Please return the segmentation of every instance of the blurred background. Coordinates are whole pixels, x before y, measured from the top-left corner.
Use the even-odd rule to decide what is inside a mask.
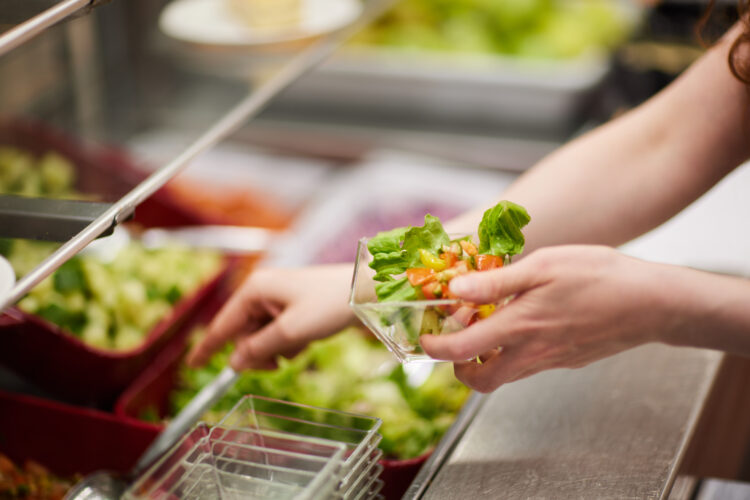
[[[0,50],[0,191],[7,194],[116,202],[150,174],[176,161],[189,166],[136,209],[131,238],[152,227],[218,224],[261,228],[273,236],[242,257],[171,250],[158,254],[135,246],[118,255],[111,247],[83,254],[25,296],[0,322],[0,388],[96,409],[122,423],[138,417],[156,423],[139,445],[149,442],[159,425],[227,363],[225,351],[203,372],[187,372],[180,362],[185,349],[240,280],[257,265],[294,265],[353,261],[358,238],[398,226],[420,224],[427,211],[444,219],[494,199],[522,172],[561,144],[645,101],[677,77],[737,18],[735,1],[717,0],[700,40],[695,29],[709,2],[693,0],[174,0],[112,0],[51,27],[12,50]],[[387,452],[400,459],[420,458],[437,444],[468,396],[461,385],[453,385],[450,406],[436,410],[451,376],[440,372],[417,398],[405,372],[369,351],[355,336],[316,350],[287,365],[271,380],[251,374],[242,390],[323,406],[377,413],[396,428],[382,431]],[[691,220],[677,223],[667,235],[630,246],[633,253],[682,264],[736,272],[742,245],[724,245],[734,254],[688,255]],[[0,252],[11,261],[19,278],[31,271],[60,244],[0,240]],[[0,11],[0,36],[56,3],[51,0],[5,0]],[[257,111],[239,113],[238,127],[228,127],[206,151],[184,157],[207,132],[257,97]],[[719,240],[732,233],[713,221],[714,204],[698,212]],[[390,481],[392,498],[404,490],[417,470],[412,466],[405,478]],[[356,349],[349,359],[375,361],[327,366],[346,349]],[[95,463],[125,470],[141,449],[130,449],[121,463]],[[341,372],[357,384],[340,388]],[[322,64],[313,64],[325,51],[336,48]],[[222,401],[226,410],[241,395]],[[739,190],[730,199],[747,199]]]

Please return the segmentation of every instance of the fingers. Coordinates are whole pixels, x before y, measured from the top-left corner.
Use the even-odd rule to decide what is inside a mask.
[[[500,347],[511,346],[523,340],[515,331],[514,326],[519,325],[512,303],[497,311],[490,317],[475,323],[462,331],[443,335],[421,335],[420,342],[425,352],[431,357],[440,360],[457,361],[466,361],[480,354]]]
[[[230,359],[230,365],[237,371],[249,369],[272,369],[276,367],[275,359],[279,355],[286,357],[292,357],[301,351],[307,345],[307,341],[302,335],[298,338],[291,335],[284,325],[289,316],[288,312],[285,312],[274,320],[255,332],[255,333],[240,340],[236,344],[235,349]]]
[[[471,273],[455,277],[450,283],[451,292],[466,300],[477,303],[495,303],[513,295],[522,293],[539,284],[537,274],[528,271],[532,270],[526,260],[514,265],[490,271]]]
[[[515,351],[511,349],[502,349],[484,359],[482,363],[470,362],[454,363],[454,370],[456,377],[467,386],[479,392],[486,393],[492,392],[505,383],[517,380],[536,372],[529,367],[529,359],[524,356],[522,351]]]
[[[262,300],[257,296],[252,287],[248,286],[235,293],[222,308],[209,325],[206,336],[192,349],[187,358],[188,366],[199,366],[207,362],[214,353],[241,331],[252,332],[261,327],[263,323],[269,319],[270,315]]]

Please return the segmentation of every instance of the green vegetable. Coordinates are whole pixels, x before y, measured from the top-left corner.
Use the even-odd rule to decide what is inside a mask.
[[[376,296],[380,302],[393,301],[404,301],[415,300],[418,298],[414,287],[409,283],[407,278],[401,278],[401,279],[379,283],[375,285]]]
[[[149,331],[172,310],[174,304],[197,288],[218,271],[221,260],[217,253],[173,246],[150,251],[137,242],[132,242],[109,262],[103,262],[90,255],[81,254],[68,260],[48,279],[44,280],[19,302],[19,307],[26,312],[38,315],[81,338],[87,344],[105,349],[124,350],[133,348],[142,342]],[[83,196],[74,190],[75,169],[68,160],[52,152],[37,157],[15,148],[0,146],[0,193],[67,198]],[[56,248],[58,244],[25,240],[0,240],[0,252],[7,258],[19,278],[33,269]]]
[[[65,293],[77,290],[86,290],[86,282],[82,266],[80,257],[73,257],[60,266],[53,276],[54,287],[58,292]]]
[[[372,255],[382,253],[401,252],[401,243],[409,227],[403,227],[379,233],[368,241],[368,249]]]
[[[450,238],[443,228],[438,218],[428,214],[424,218],[424,225],[419,227],[405,227],[379,233],[368,242],[368,249],[373,257],[372,262],[368,265],[376,271],[375,280],[385,282],[395,279],[393,275],[398,275],[413,267],[423,267],[420,258],[420,250],[428,250],[436,254],[440,252],[442,246],[450,242]],[[401,284],[381,287],[382,292],[377,292],[379,300],[398,300],[390,297],[394,289],[402,287]],[[397,299],[401,300],[413,300],[411,299]]]
[[[469,394],[469,390],[454,378],[451,365],[436,365],[426,382],[418,386],[410,385],[401,367],[382,344],[365,335],[358,328],[351,328],[329,338],[310,344],[306,350],[291,360],[278,358],[279,369],[272,371],[244,371],[235,385],[203,419],[214,423],[246,393],[320,407],[380,417],[384,421],[379,431],[383,438],[379,446],[387,457],[404,459],[419,456],[434,446],[454,419]],[[233,346],[227,345],[224,350],[213,356],[206,366],[195,370],[183,365],[179,370],[178,387],[170,396],[172,416],[176,413],[226,365]],[[296,426],[293,421],[282,430],[295,431]]]
[[[634,24],[618,0],[401,0],[382,17],[357,35],[354,44],[398,47],[404,50],[435,51],[462,53],[496,53],[536,59],[566,59],[578,57],[593,50],[608,50],[625,40]]]
[[[531,220],[525,209],[519,205],[508,201],[502,201],[485,212],[478,228],[479,244],[478,250],[480,254],[489,254],[497,256],[513,255],[522,253],[525,241],[521,229]]]
[[[418,227],[412,227],[405,233],[403,243],[403,248],[409,261],[409,268],[414,267],[422,267],[421,262],[420,250],[426,250],[436,255],[441,251],[442,247],[450,242],[450,238],[444,229],[439,219],[427,213],[424,219],[424,226]]]
[[[111,262],[102,262],[92,255],[82,254],[68,260],[49,278],[43,281],[19,302],[19,307],[26,312],[40,316],[81,338],[87,344],[101,348],[117,350],[129,350],[139,345],[154,326],[168,314],[178,300],[196,290],[207,279],[218,271],[221,260],[217,253],[177,247],[168,247],[151,250],[134,241],[122,249]],[[15,240],[9,260],[18,274],[26,264],[23,252],[37,248],[48,251],[45,243],[22,240]]]
[[[377,272],[373,278],[377,281],[388,281],[393,279],[391,275],[397,275],[402,273],[409,267],[409,263],[403,250],[387,252],[377,253],[373,254],[373,261],[369,264],[371,268],[375,269]]]
[[[7,257],[12,252],[14,240],[7,238],[0,238],[0,255]]]

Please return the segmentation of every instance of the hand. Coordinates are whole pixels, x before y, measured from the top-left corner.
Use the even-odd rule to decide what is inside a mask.
[[[188,355],[188,364],[192,366],[202,365],[229,340],[236,340],[236,347],[229,364],[236,370],[249,369],[274,369],[276,356],[292,357],[301,351],[311,341],[333,334],[354,320],[347,303],[353,267],[347,264],[296,269],[259,269],[252,273],[228,301],[209,325],[207,335]]]
[[[477,303],[497,303],[514,294],[514,299],[491,315],[460,332],[443,336],[424,335],[420,340],[424,349],[433,358],[455,361],[455,375],[467,385],[481,392],[490,392],[505,383],[523,378],[546,369],[566,367],[575,368],[646,342],[665,340],[668,333],[680,328],[680,305],[674,293],[679,281],[673,280],[677,267],[648,263],[627,257],[610,248],[595,246],[561,246],[542,249],[505,268],[458,277],[451,282],[451,291],[466,300]],[[479,355],[484,363],[466,362]]]

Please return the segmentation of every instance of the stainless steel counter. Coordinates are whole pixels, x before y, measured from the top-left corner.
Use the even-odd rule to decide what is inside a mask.
[[[710,351],[672,348],[660,345],[648,345],[593,364],[579,370],[554,370],[502,387],[489,396],[463,437],[438,472],[423,499],[489,498],[666,498],[682,461],[723,358],[722,354]]]

